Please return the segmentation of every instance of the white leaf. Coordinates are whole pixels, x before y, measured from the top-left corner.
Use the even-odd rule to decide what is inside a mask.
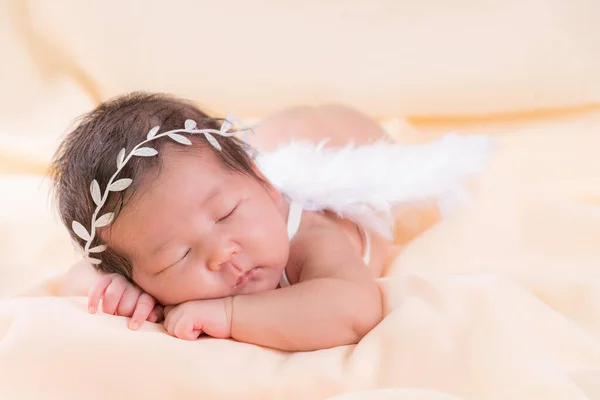
[[[206,138],[217,150],[221,151],[222,148],[221,147],[217,140],[216,140],[214,136],[207,132],[204,133],[204,134]]]
[[[137,149],[133,152],[133,155],[138,156],[142,156],[147,157],[156,155],[158,152],[154,148],[146,147],[142,147]]]
[[[101,260],[95,258],[89,257],[86,258],[86,259],[89,263],[97,265],[101,263]]]
[[[221,129],[220,127],[220,132],[225,133],[229,131],[233,126],[232,122],[228,121],[230,120],[225,119],[222,124]]]
[[[222,132],[221,131],[220,136],[225,137],[231,137],[235,136],[240,132],[234,131],[230,131],[232,132]]]
[[[171,133],[167,135],[172,139],[181,144],[187,145],[191,145],[192,144],[190,140],[186,137],[182,135],[174,133]]]
[[[107,247],[106,245],[100,245],[95,247],[94,247],[88,250],[89,253],[99,253],[104,251],[108,248]]]
[[[113,221],[114,217],[114,212],[110,212],[103,215],[95,221],[94,226],[97,227],[103,227],[110,224]]]
[[[72,221],[72,228],[76,235],[85,241],[89,241],[91,238],[90,234],[82,224],[76,221]]]
[[[121,191],[126,189],[132,183],[132,179],[126,178],[124,178],[119,180],[112,183],[108,188],[111,191]]]
[[[118,154],[117,159],[117,168],[120,169],[122,168],[124,159],[125,157],[125,148],[122,148]]]
[[[155,126],[148,132],[147,137],[148,140],[152,139],[158,132],[160,128],[160,126]]]
[[[91,195],[93,200],[97,207],[98,206],[99,206],[101,202],[101,195],[100,188],[98,182],[94,179],[91,184],[90,189]]]
[[[195,121],[190,119],[187,119],[184,125],[186,130],[193,130],[196,126],[197,125]]]

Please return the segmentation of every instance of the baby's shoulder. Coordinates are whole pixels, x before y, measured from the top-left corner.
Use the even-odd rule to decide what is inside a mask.
[[[302,220],[301,224],[297,233],[291,243],[301,247],[306,246],[314,249],[316,243],[344,238],[344,233],[343,220],[334,218],[329,213],[323,212],[305,211]]]
[[[290,255],[291,258],[304,260],[308,256],[312,254],[316,251],[323,245],[332,240],[337,236],[342,234],[340,227],[320,213],[314,212],[306,212],[305,210],[300,227],[291,242]]]
[[[338,221],[323,213],[315,212],[305,212],[301,225],[297,233],[291,242],[288,266],[299,271],[305,264],[324,261],[340,254],[349,253],[356,253],[356,241],[360,242],[359,234],[353,241],[353,237],[347,233],[347,223],[343,221]]]
[[[322,265],[359,263],[369,268],[375,276],[380,276],[392,249],[388,240],[367,229],[361,227],[347,219],[339,218],[335,213],[327,212],[305,212],[300,228],[291,243],[289,269],[293,270],[291,274],[297,277],[306,265],[317,266]],[[367,254],[368,259],[364,260]]]

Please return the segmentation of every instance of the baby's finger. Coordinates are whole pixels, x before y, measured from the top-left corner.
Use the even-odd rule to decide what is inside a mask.
[[[154,298],[148,294],[144,292],[139,297],[137,301],[133,315],[129,323],[130,329],[137,330],[144,322],[148,318],[150,314],[153,310],[155,303]]]
[[[203,330],[201,329],[194,329],[193,331],[193,335],[194,335],[192,340],[194,340],[198,339],[203,332]]]
[[[164,316],[165,318],[170,314],[174,307],[172,306],[166,306],[165,308],[164,306],[163,313],[164,311]]]
[[[174,336],[174,327],[176,320],[173,313],[170,313],[165,319],[163,324],[168,333],[172,336]]]
[[[113,279],[113,280],[106,290],[103,297],[103,312],[107,314],[114,315],[116,314],[117,307],[127,287],[127,282],[123,279]]]
[[[105,275],[100,277],[96,283],[90,288],[88,295],[88,311],[91,313],[96,313],[100,299],[112,281],[113,276],[109,275]]]
[[[155,323],[162,320],[163,318],[163,308],[160,304],[156,304],[153,309],[148,318],[148,321],[151,322]]]
[[[132,284],[128,284],[118,304],[117,309],[117,315],[121,316],[130,317],[134,314],[134,310],[136,309],[136,305],[141,294],[141,290]]]
[[[179,321],[183,316],[184,315],[181,311],[181,308],[177,307],[173,307],[165,319],[164,325],[170,335],[175,336],[175,328]]]
[[[183,317],[178,320],[178,321],[174,329],[174,336],[175,336],[181,339],[188,340],[195,340],[200,334],[194,329],[194,325],[193,320]]]

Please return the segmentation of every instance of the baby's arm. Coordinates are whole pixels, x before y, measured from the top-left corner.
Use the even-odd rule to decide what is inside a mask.
[[[183,339],[194,340],[203,332],[217,338],[233,338],[239,341],[290,351],[308,351],[356,343],[382,319],[382,304],[379,289],[370,271],[362,262],[343,233],[329,230],[312,233],[310,238],[297,236],[294,240],[294,250],[299,251],[308,250],[306,261],[302,265],[298,283],[289,287],[271,291],[225,298],[193,301],[166,308],[165,327],[170,334]]]
[[[354,252],[348,238],[341,232],[330,229],[320,229],[315,232],[306,233],[311,237],[297,237],[294,245],[297,252],[306,250],[308,256],[302,267],[297,284],[278,290],[249,295],[237,296],[232,300],[232,315],[231,336],[237,340],[287,350],[311,350],[356,343],[382,319],[382,303],[379,289],[369,270]]]

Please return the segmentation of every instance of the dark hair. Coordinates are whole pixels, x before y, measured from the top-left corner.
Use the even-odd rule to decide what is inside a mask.
[[[75,241],[82,247],[86,244],[70,229],[74,220],[80,222],[89,230],[95,206],[90,193],[90,185],[95,178],[103,192],[112,174],[116,172],[117,166],[116,162],[119,151],[125,147],[127,153],[145,139],[149,130],[158,124],[161,132],[183,128],[187,118],[196,121],[199,129],[219,129],[222,121],[209,117],[191,102],[175,98],[168,95],[136,92],[103,103],[89,113],[82,116],[72,131],[67,134],[55,153],[51,167],[51,175],[54,185],[54,191],[60,217]],[[146,173],[161,166],[161,148],[171,141],[158,139],[151,144],[158,151],[158,155],[153,157],[133,157],[122,169],[118,176],[130,178],[134,181],[125,191],[111,193],[103,207],[101,214],[110,211],[115,212],[115,219],[125,205],[132,197]],[[222,147],[221,152],[208,145],[203,135],[195,136],[188,135],[194,149],[201,147],[205,151],[213,151],[226,169],[248,175],[262,181],[252,166],[252,149],[242,141],[234,137],[214,136]],[[102,260],[95,268],[104,273],[119,273],[131,280],[133,272],[130,261],[110,248],[93,256]]]

